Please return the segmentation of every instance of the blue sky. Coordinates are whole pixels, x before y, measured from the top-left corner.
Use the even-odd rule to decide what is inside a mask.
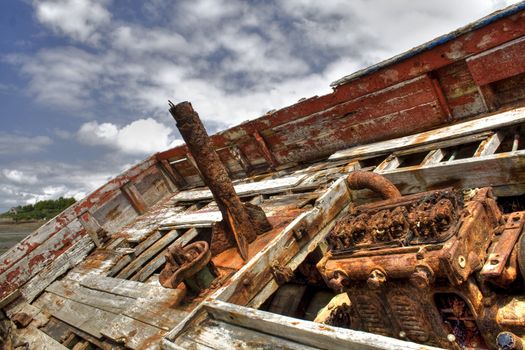
[[[0,212],[16,205],[62,196],[74,196],[79,199],[131,165],[155,152],[167,149],[180,143],[180,138],[167,111],[167,100],[192,102],[211,133],[259,116],[270,110],[290,105],[301,98],[328,93],[330,82],[457,28],[516,1],[492,0],[436,1],[384,0],[321,1],[309,0],[241,1],[209,0],[182,1],[162,0],[42,0],[28,1],[2,0],[0,7]]]

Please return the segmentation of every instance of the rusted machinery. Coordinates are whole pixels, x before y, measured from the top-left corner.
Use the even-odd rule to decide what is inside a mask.
[[[231,180],[224,166],[220,160],[198,115],[193,109],[189,102],[184,102],[174,105],[170,102],[170,112],[175,120],[178,128],[190,152],[189,156],[195,163],[204,182],[209,188],[222,214],[223,220],[213,226],[211,245],[204,241],[195,242],[186,247],[175,247],[169,250],[165,257],[166,263],[159,277],[161,284],[168,288],[176,288],[182,281],[195,294],[209,287],[216,276],[211,260],[212,254],[217,254],[235,245],[240,255],[245,261],[248,257],[248,244],[255,240],[257,235],[266,232],[272,228],[263,210],[258,206],[248,203],[242,203],[235,191]]]
[[[450,188],[401,197],[393,185],[379,175],[371,173],[353,172],[347,179],[350,187],[354,189],[368,188],[383,196],[384,200],[350,208],[347,214],[338,221],[327,238],[330,248],[317,266],[327,284],[336,291],[347,293],[351,303],[346,327],[452,349],[522,349],[525,332],[525,238],[522,232],[525,219],[525,212],[501,213],[489,187],[459,193]]]
[[[211,254],[208,243],[204,241],[197,241],[184,247],[176,246],[172,248],[165,254],[166,264],[159,277],[159,281],[161,285],[167,288],[176,288],[182,281],[189,290],[195,294],[199,294],[201,290],[208,289],[217,275],[211,259]]]

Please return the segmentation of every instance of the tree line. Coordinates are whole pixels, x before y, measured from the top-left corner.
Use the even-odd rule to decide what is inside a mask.
[[[47,220],[52,218],[77,201],[73,198],[67,198],[61,197],[57,199],[39,201],[34,204],[14,207],[8,212],[0,214],[0,217],[9,218],[16,222],[40,220]]]

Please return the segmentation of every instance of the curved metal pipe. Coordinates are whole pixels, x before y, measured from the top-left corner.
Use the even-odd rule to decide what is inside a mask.
[[[401,193],[399,191],[389,180],[382,176],[376,173],[369,172],[363,171],[354,171],[347,177],[347,181],[349,188],[354,190],[367,189],[371,190],[381,195],[385,199],[392,199],[401,197]]]

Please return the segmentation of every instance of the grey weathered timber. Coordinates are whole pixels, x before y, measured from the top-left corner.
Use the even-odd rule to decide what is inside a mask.
[[[63,280],[61,281],[57,281],[50,285],[46,290],[47,291],[62,297],[103,310],[117,314],[122,312],[134,303],[136,299],[123,296],[87,288],[81,286],[76,282],[68,280]]]
[[[152,245],[142,253],[139,255],[115,276],[122,278],[127,278],[135,272],[141,268],[141,266],[156,254],[163,249],[173,241],[179,236],[179,232],[176,230],[172,230],[159,239]]]
[[[297,343],[328,350],[345,349],[366,350],[379,349],[392,350],[396,349],[417,350],[436,350],[437,348],[364,332],[347,329],[333,327],[322,324],[306,321],[227,303],[216,300],[203,303],[203,307],[213,319],[272,335],[276,335]]]
[[[180,339],[177,339],[177,344],[186,349],[191,349],[195,343],[210,349],[221,350],[256,349],[295,350],[315,350],[320,349],[290,341],[275,335],[271,335],[253,330],[248,329],[229,323],[217,320],[207,319],[196,327],[189,330]]]
[[[51,293],[44,293],[37,301],[37,306],[41,308],[43,311],[47,312],[56,318],[89,334],[96,338],[102,338],[100,331],[104,324],[111,322],[117,315],[91,306],[67,299]]]
[[[408,194],[452,186],[459,188],[469,188],[489,186],[494,186],[496,194],[505,187],[525,183],[525,150],[519,150],[514,152],[509,152],[449,161],[421,166],[401,167],[381,174],[387,178],[395,184],[403,194]]]
[[[33,301],[46,287],[62,275],[85,259],[88,254],[96,247],[90,236],[87,236],[80,239],[75,245],[70,248],[42,270],[33,278],[26,283],[20,290],[26,301],[29,302]]]
[[[233,186],[237,194],[242,197],[247,196],[251,196],[263,193],[274,193],[281,192],[285,190],[293,188],[298,185],[305,176],[304,174],[300,175],[296,175],[266,180],[259,181],[251,183],[246,183],[235,185]],[[172,198],[177,202],[189,201],[210,200],[213,198],[211,191],[207,190],[193,190],[189,191],[184,191],[177,194]]]
[[[184,246],[197,236],[198,230],[194,228],[191,228],[179,237],[172,243],[144,266],[130,278],[132,281],[136,281],[143,282],[149,278],[158,268],[162,266],[165,262],[164,252],[171,247],[173,247],[180,244],[180,245]]]
[[[104,322],[101,326],[100,332],[105,336],[132,349],[159,349],[160,347],[159,340],[164,333],[164,331],[160,329],[134,319],[124,315],[119,315],[109,322]]]
[[[502,131],[499,131],[494,133],[485,140],[481,142],[474,154],[474,157],[479,157],[494,154],[500,145],[503,140],[505,136]]]
[[[169,289],[159,286],[141,283],[139,282],[115,278],[94,275],[90,275],[83,279],[80,284],[85,287],[102,291],[118,295],[126,296],[132,298],[147,298],[162,301],[179,299],[182,292],[177,289]]]
[[[47,334],[32,326],[27,327],[17,331],[17,336],[23,339],[27,343],[28,347],[24,349],[33,350],[67,350],[68,348],[64,346],[51,337],[47,335]]]
[[[107,275],[111,277],[117,274],[131,262],[133,258],[139,255],[153,244],[163,236],[157,231],[155,230],[134,248],[133,254],[127,254],[121,257],[117,262],[110,270]]]

